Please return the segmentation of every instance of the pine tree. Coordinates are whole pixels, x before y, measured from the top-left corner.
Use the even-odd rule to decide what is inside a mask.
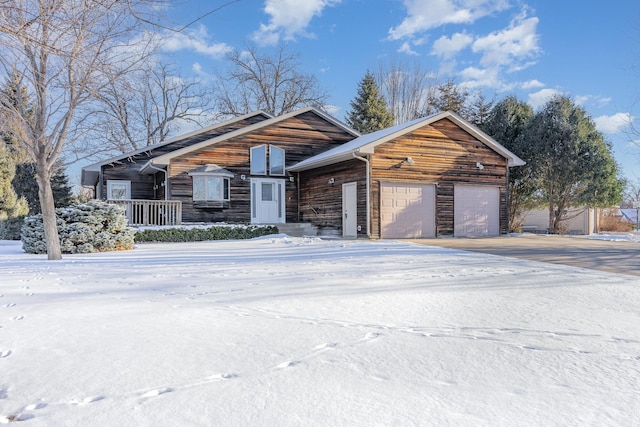
[[[356,98],[350,102],[351,109],[346,118],[347,124],[360,133],[365,134],[390,127],[393,123],[393,117],[391,113],[387,108],[387,104],[383,96],[381,95],[373,74],[368,71],[362,81],[360,82]]]
[[[39,194],[36,178],[36,167],[34,163],[24,163],[17,165],[13,186],[17,194],[25,198],[28,204],[30,214],[36,214],[41,213]],[[63,169],[59,168],[53,174],[51,180],[51,184],[56,208],[67,207],[73,203],[72,187],[69,183],[69,180]]]

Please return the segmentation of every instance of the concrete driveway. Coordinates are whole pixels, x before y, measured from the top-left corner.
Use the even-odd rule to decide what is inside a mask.
[[[411,240],[417,243],[450,248],[524,259],[579,267],[623,274],[640,276],[640,242],[626,241],[612,241],[552,235],[523,235],[521,236],[505,236],[490,238],[447,238]]]

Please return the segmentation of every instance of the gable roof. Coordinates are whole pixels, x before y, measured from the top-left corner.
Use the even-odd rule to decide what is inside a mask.
[[[245,134],[249,133],[305,113],[311,112],[342,129],[355,137],[361,136],[360,134],[333,117],[313,107],[306,107],[277,117],[276,117],[256,123],[210,139],[164,154],[155,157],[149,160],[141,169],[142,174],[148,171],[154,166],[159,167],[168,165],[172,159],[220,142]]]
[[[260,116],[266,121],[274,117],[263,111],[259,110],[240,116],[231,118],[200,129],[176,136],[160,143],[143,147],[139,149],[117,155],[112,157],[83,167],[81,181],[82,185],[91,185],[97,180],[102,166],[121,161],[125,159],[145,153],[149,153],[149,157],[153,157],[153,151],[163,148],[175,143],[189,141],[187,142],[196,143],[202,140],[211,139],[210,133],[220,128],[239,122]]]
[[[417,119],[361,136],[340,146],[300,162],[287,169],[291,171],[303,171],[348,160],[357,154],[374,154],[375,147],[383,143],[443,119],[448,118],[464,130],[504,157],[508,160],[508,166],[518,166],[525,165],[524,161],[486,134],[453,112],[448,111]]]

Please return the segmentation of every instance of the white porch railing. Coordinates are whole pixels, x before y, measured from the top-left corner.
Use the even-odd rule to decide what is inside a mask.
[[[129,225],[137,226],[140,225],[179,225],[182,221],[182,203],[179,201],[153,200],[128,200],[107,200],[107,202],[126,207],[126,213]]]

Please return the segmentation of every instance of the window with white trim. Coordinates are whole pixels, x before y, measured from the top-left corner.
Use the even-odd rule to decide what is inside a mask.
[[[269,149],[267,153],[267,145],[261,145],[250,149],[250,169],[251,175],[266,175],[281,176],[285,175],[285,150],[270,144]]]
[[[197,175],[193,175],[193,201],[228,201],[230,198],[230,182],[229,178],[217,176]]]
[[[228,202],[230,199],[230,179],[235,175],[227,170],[213,164],[207,164],[193,170],[188,173],[192,177],[193,183],[193,188],[192,197],[195,202]]]
[[[269,145],[269,165],[270,175],[285,175],[285,150],[284,150],[273,145]]]
[[[267,173],[266,162],[267,164],[267,154],[265,144],[260,146],[250,148],[250,170],[252,175],[266,175]]]

